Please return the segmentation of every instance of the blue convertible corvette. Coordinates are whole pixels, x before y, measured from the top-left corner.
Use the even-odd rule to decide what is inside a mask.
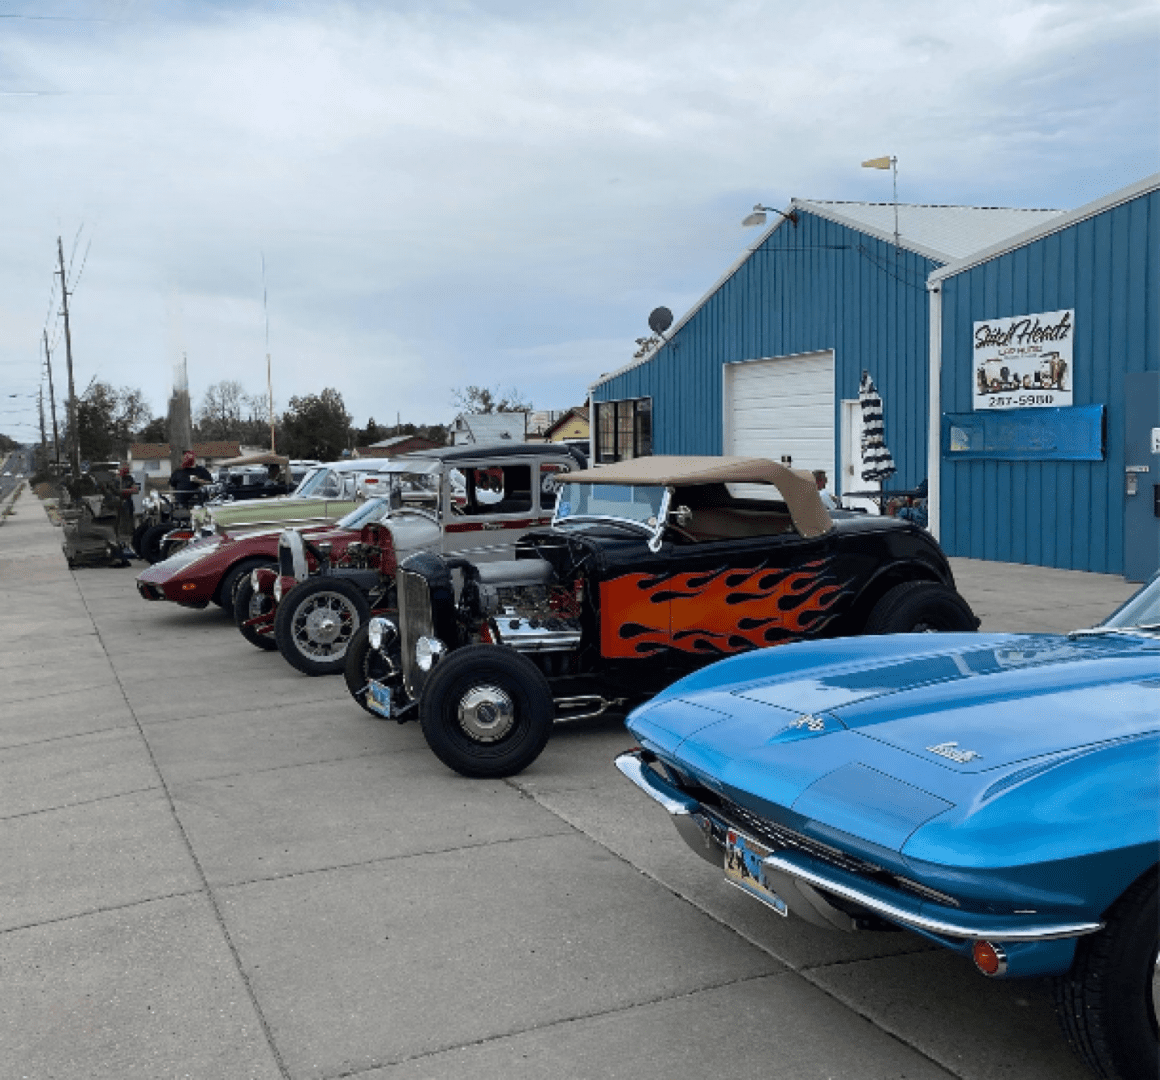
[[[640,747],[617,758],[620,770],[669,811],[678,830],[697,853],[721,867],[726,879],[779,912],[839,930],[906,927],[973,959],[980,972],[995,977],[1058,975],[1056,1003],[1066,1035],[1097,1074],[1127,1079],[1157,1078],[1158,853],[1160,849],[1160,575],[1102,624],[1064,636],[1016,634],[891,635],[795,644],[727,659],[675,684],[628,718]]]

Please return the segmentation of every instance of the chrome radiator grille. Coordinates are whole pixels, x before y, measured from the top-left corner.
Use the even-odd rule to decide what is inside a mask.
[[[433,622],[430,593],[427,581],[423,576],[401,569],[397,576],[397,597],[398,601],[401,654],[405,689],[413,697],[417,697],[426,675],[415,665],[415,645],[419,638],[433,635]]]

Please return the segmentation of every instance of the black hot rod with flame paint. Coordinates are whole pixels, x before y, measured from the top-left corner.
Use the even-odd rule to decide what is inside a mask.
[[[401,563],[397,579],[398,619],[372,618],[348,648],[345,675],[350,692],[367,711],[402,722],[417,719],[432,750],[448,766],[466,776],[497,777],[518,773],[540,755],[555,719],[589,717],[638,703],[700,666],[739,652],[812,638],[874,633],[975,630],[979,622],[956,590],[947,560],[930,534],[909,521],[826,510],[812,475],[758,458],[653,456],[561,476],[551,528],[531,530],[518,541],[512,560],[485,563],[421,553]]]

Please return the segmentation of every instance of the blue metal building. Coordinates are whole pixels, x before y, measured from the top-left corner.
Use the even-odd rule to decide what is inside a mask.
[[[932,526],[949,555],[1123,574],[1136,581],[1160,567],[1160,178],[1159,174],[981,252],[936,270],[930,275],[931,304],[930,503]]]
[[[789,208],[674,327],[660,350],[600,379],[591,389],[593,448],[598,463],[643,453],[748,454],[791,459],[794,467],[825,470],[836,492],[868,488],[859,473],[861,416],[857,401],[861,372],[869,370],[884,400],[886,440],[899,468],[889,487],[908,489],[927,476],[929,311],[926,282],[932,271],[1059,215],[1059,211],[827,202],[794,199]]]

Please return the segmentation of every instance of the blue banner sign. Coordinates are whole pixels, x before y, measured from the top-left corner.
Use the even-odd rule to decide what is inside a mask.
[[[1049,460],[1097,461],[1105,459],[1106,437],[1105,405],[1101,404],[1075,407],[1020,409],[965,413],[942,414],[942,449],[947,459]]]

